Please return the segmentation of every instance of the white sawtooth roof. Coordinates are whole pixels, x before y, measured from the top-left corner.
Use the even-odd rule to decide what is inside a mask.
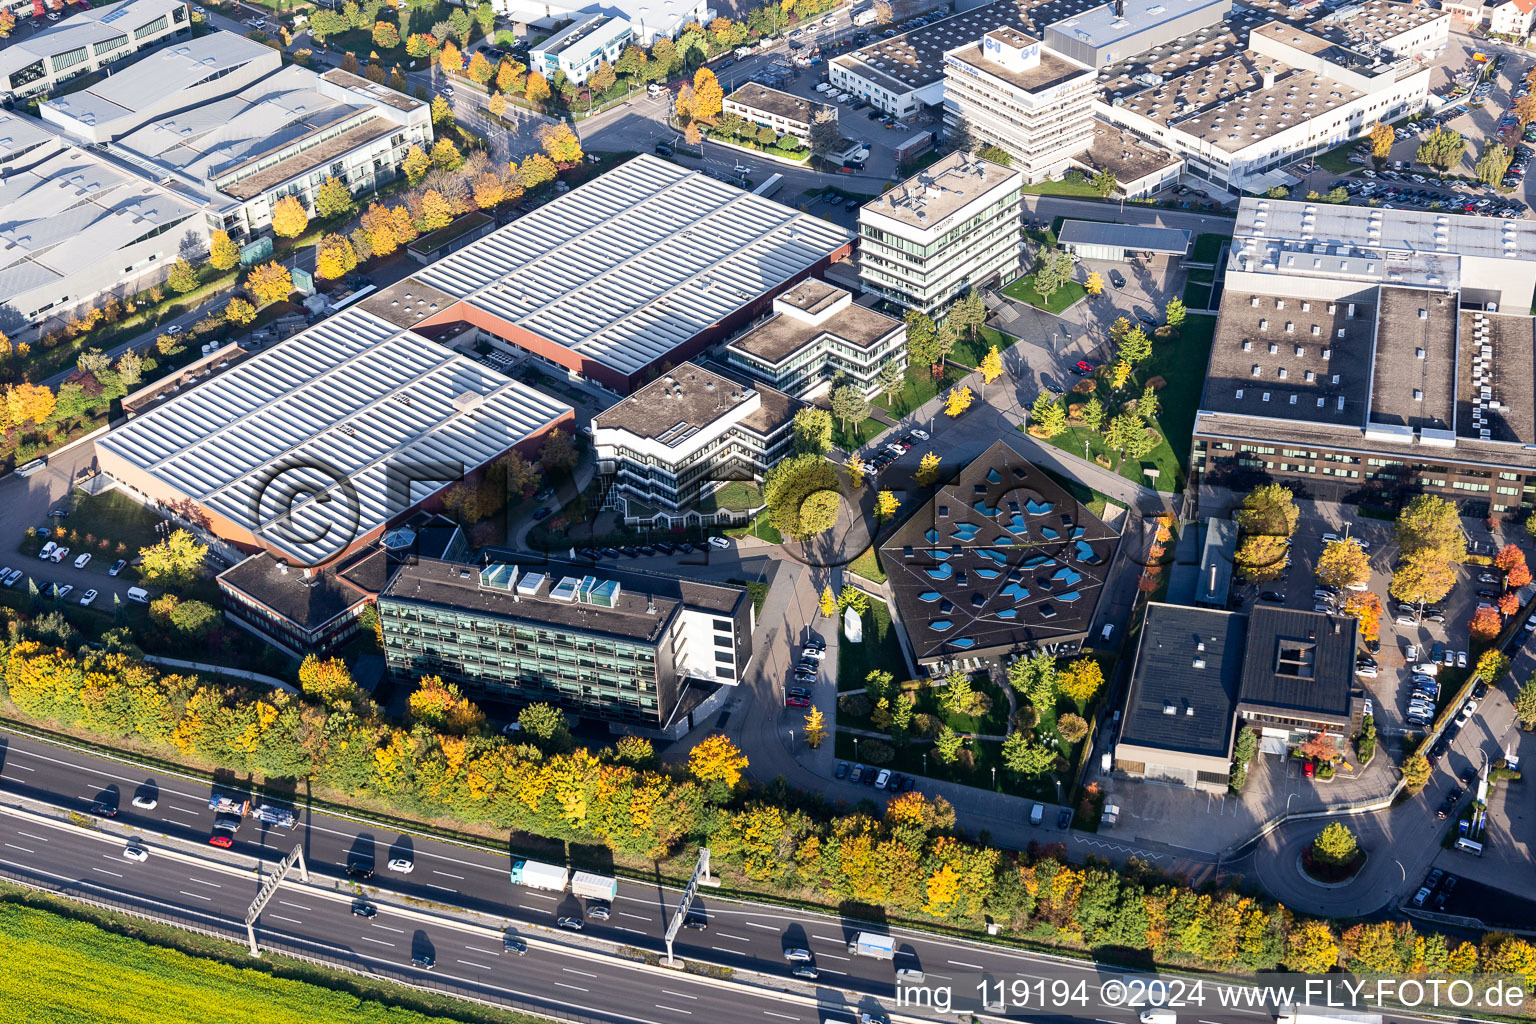
[[[569,411],[570,407],[436,343],[395,327],[363,309],[348,309],[233,367],[109,433],[97,444],[177,491],[263,538],[273,549],[300,564],[316,565],[338,554],[353,541],[447,484],[448,479],[414,480],[412,466],[449,464],[470,471]]]
[[[642,155],[415,274],[419,280],[620,372],[635,373],[756,298],[776,288],[850,242],[850,234],[838,226],[649,155]]]

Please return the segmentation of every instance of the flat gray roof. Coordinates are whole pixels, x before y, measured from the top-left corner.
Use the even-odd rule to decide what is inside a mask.
[[[755,391],[695,364],[689,363],[679,367],[593,417],[593,428],[617,428],[641,438],[656,439],[672,448],[678,446],[714,422],[732,413],[755,397]]]
[[[1231,0],[1120,0],[1119,4],[1105,3],[1059,22],[1051,24],[1048,28],[1089,45],[1100,48],[1203,9],[1230,4]],[[1211,14],[1211,20],[1217,20],[1220,14]]]
[[[436,343],[397,328],[363,309],[350,307],[119,427],[97,442],[100,448],[265,540],[274,549],[308,566],[330,559],[356,539],[447,484],[442,480],[411,480],[411,465],[456,465],[468,472],[571,411],[570,407]],[[291,517],[283,495],[295,496]]]
[[[0,51],[0,80],[36,61],[97,43],[107,42],[125,35],[132,41],[135,30],[169,14],[173,9],[187,6],[182,0],[123,0],[84,12],[71,5],[66,8],[59,23],[43,28],[26,39],[12,40]],[[133,52],[131,46],[123,52]]]
[[[1022,188],[1023,176],[1020,172],[960,151],[949,155],[888,190],[882,195],[861,207],[861,218],[867,213],[877,214],[922,230],[928,230],[969,204],[985,197]]]
[[[1480,429],[1488,429],[1490,441],[1536,444],[1536,320],[1526,315],[1493,314],[1472,310],[1461,312],[1457,366],[1458,372],[1456,427],[1461,438],[1478,438]],[[1474,417],[1481,412],[1485,423],[1479,428]]]
[[[1456,393],[1457,325],[1458,299],[1454,293],[1385,286],[1380,288],[1372,382],[1370,421],[1375,423],[1445,431],[1452,430]]]
[[[413,277],[472,306],[624,374],[636,373],[740,309],[850,245],[853,236],[838,226],[650,155],[641,155],[420,271]]]
[[[1233,719],[1242,674],[1248,621],[1246,616],[1232,612],[1153,602],[1148,605],[1138,646],[1120,742],[1142,747],[1219,757],[1230,753]]]
[[[1385,278],[1384,259],[1390,254],[1433,256],[1455,255],[1514,260],[1528,260],[1536,250],[1536,220],[1462,216],[1449,213],[1244,197],[1240,203],[1234,228],[1233,259],[1237,260],[1245,241],[1251,239],[1256,257],[1305,244],[1309,253],[1329,255],[1339,247],[1359,252],[1363,262],[1374,257],[1375,266],[1368,271],[1361,265],[1344,272],[1351,276]]]
[[[1153,226],[1078,220],[1065,220],[1058,235],[1058,242],[1063,245],[1082,244],[1087,245],[1120,246],[1129,250],[1146,250],[1159,253],[1185,255],[1189,247],[1191,234],[1188,230]]]

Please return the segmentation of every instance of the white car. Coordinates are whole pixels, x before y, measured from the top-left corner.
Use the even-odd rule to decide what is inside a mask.
[[[735,164],[733,169],[735,174],[743,175],[752,173],[750,168],[740,164]]]
[[[801,650],[802,658],[807,658],[818,662],[824,659],[825,655],[825,650],[818,648],[806,647]]]
[[[77,569],[83,569],[88,565],[92,558],[92,554],[88,552],[82,554],[75,559],[74,566]]]
[[[891,775],[890,769],[881,768],[877,774],[874,785],[878,789],[885,789]]]
[[[9,587],[13,586],[22,578],[23,574],[22,570],[17,569],[10,572],[2,582],[5,587]]]
[[[1336,534],[1331,532],[1325,532],[1322,536],[1322,541],[1325,543],[1329,543],[1339,541],[1340,537]]]
[[[57,548],[57,544],[52,541],[48,541],[41,549],[38,556],[39,560],[49,560]]]
[[[98,591],[95,589],[90,589],[83,594],[79,602],[81,606],[90,606],[98,596]]]
[[[109,570],[109,575],[115,577],[119,575],[122,570],[127,564],[127,559],[119,559]]]
[[[1466,650],[1458,650],[1456,653],[1456,659],[1457,667],[1464,668],[1468,666],[1468,656]]]
[[[403,874],[410,874],[414,869],[414,864],[412,860],[404,858],[393,858],[388,861],[387,867],[392,871]]]
[[[66,584],[58,587],[54,595],[55,599],[62,600],[68,596],[73,591],[73,586]]]
[[[1405,661],[1410,663],[1416,661],[1418,657],[1418,650],[1415,644],[1410,643],[1405,647],[1404,654]]]
[[[158,802],[156,797],[144,795],[136,795],[132,800],[132,806],[139,809],[148,810],[154,810],[157,806]]]
[[[63,559],[69,555],[70,549],[67,547],[59,547],[55,549],[50,557],[51,561],[58,563],[62,563]]]
[[[920,440],[927,440],[931,437],[926,431],[915,429],[910,432],[913,437]]]
[[[129,860],[140,863],[145,862],[148,858],[148,852],[144,848],[136,846],[130,846],[123,848],[122,857]]]
[[[722,537],[712,536],[706,541],[711,547],[719,549],[728,549],[730,545],[729,541]]]
[[[1378,677],[1379,671],[1377,666],[1365,665],[1363,666],[1358,666],[1355,671],[1356,675],[1365,678],[1374,679]]]

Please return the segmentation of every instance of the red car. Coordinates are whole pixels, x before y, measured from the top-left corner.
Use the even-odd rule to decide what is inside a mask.
[[[800,708],[809,707],[812,702],[808,699],[803,697],[793,696],[787,696],[785,702],[785,707]]]
[[[1086,361],[1080,360],[1075,365],[1073,370],[1080,375],[1087,375],[1095,371],[1095,367]]]
[[[1314,762],[1310,759],[1308,759],[1303,762],[1303,773],[1305,778],[1314,778],[1315,770]]]
[[[213,834],[207,842],[211,845],[222,848],[230,848],[232,845],[232,837],[221,832]]]

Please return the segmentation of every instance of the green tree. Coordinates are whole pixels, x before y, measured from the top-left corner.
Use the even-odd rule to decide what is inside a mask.
[[[1105,412],[1103,404],[1097,396],[1093,396],[1082,406],[1081,417],[1084,425],[1096,432],[1102,427],[1105,417]]]
[[[1164,320],[1167,326],[1176,330],[1182,326],[1186,318],[1187,310],[1181,299],[1177,297],[1171,297],[1165,305]]]
[[[1061,403],[1053,401],[1044,406],[1043,414],[1035,424],[1036,428],[1042,436],[1049,438],[1057,436],[1067,429],[1066,413]]]
[[[353,197],[345,181],[329,175],[316,191],[315,206],[317,215],[323,219],[332,219],[350,215],[354,209]]]
[[[218,625],[222,615],[219,610],[206,602],[194,600],[177,602],[170,614],[170,625],[178,634],[193,639],[203,639]]]
[[[198,278],[195,270],[187,260],[178,258],[173,265],[167,277],[167,282],[171,289],[179,294],[185,294],[198,287]]]
[[[959,759],[960,751],[964,743],[964,738],[947,725],[943,725],[934,742],[935,754],[939,760],[945,764],[953,764]]]
[[[1000,165],[1004,167],[1011,167],[1012,155],[1006,150],[994,144],[986,144],[976,151],[976,156]]]
[[[1300,512],[1290,489],[1280,484],[1267,484],[1257,487],[1246,495],[1238,512],[1238,524],[1243,533],[1251,535],[1260,534],[1288,538],[1295,532]]]
[[[546,703],[528,705],[519,714],[517,720],[521,733],[535,743],[547,753],[563,753],[575,747],[569,731],[564,713],[556,706]]]
[[[967,715],[977,699],[968,673],[957,669],[949,673],[945,678],[946,686],[940,691],[939,698],[941,706],[951,715]]]
[[[833,423],[831,414],[825,410],[814,406],[809,406],[797,412],[792,420],[793,444],[796,452],[823,455],[832,448]]]
[[[1091,180],[1091,185],[1099,196],[1107,198],[1118,188],[1119,184],[1114,174],[1108,170],[1099,170]]]
[[[1044,250],[1038,257],[1033,279],[1035,289],[1047,304],[1053,294],[1071,280],[1075,266],[1069,253],[1062,250]]]
[[[1514,711],[1523,728],[1529,730],[1536,726],[1536,680],[1527,680],[1519,689],[1513,703]]]
[[[908,366],[930,368],[938,361],[937,347],[935,343],[936,326],[930,317],[916,310],[909,310],[905,315]]]
[[[1460,163],[1468,142],[1460,133],[1451,129],[1442,127],[1425,137],[1417,149],[1416,157],[1418,161],[1438,171],[1449,171]]]
[[[1159,411],[1159,403],[1152,385],[1148,383],[1144,388],[1142,395],[1137,401],[1135,407],[1136,414],[1147,420],[1153,419]]]
[[[140,577],[147,583],[164,586],[186,586],[194,580],[208,553],[208,547],[197,542],[190,532],[178,528],[158,543],[141,549]]]
[[[878,373],[877,383],[880,391],[886,395],[887,405],[894,401],[895,394],[902,389],[905,383],[905,375],[902,367],[893,360],[882,364]]]
[[[850,421],[861,423],[869,414],[869,405],[861,390],[856,385],[848,384],[833,389],[831,396],[831,413],[840,420],[845,432],[848,428]]]
[[[1043,652],[1037,652],[1029,657],[1019,657],[1008,665],[1007,675],[1010,685],[1029,700],[1034,707],[1042,713],[1053,708],[1058,690],[1059,680],[1054,658]]]
[[[1479,181],[1491,186],[1499,186],[1513,156],[1499,143],[1489,140],[1485,145],[1482,153],[1476,162],[1474,172]]]
[[[1105,435],[1105,441],[1108,446],[1126,456],[1137,459],[1149,454],[1156,442],[1148,434],[1145,423],[1140,416],[1133,413],[1124,413],[1113,418]]]
[[[1423,494],[1412,498],[1400,513],[1396,523],[1396,535],[1399,545],[1405,553],[1431,551],[1452,562],[1464,561],[1466,554],[1466,539],[1460,523],[1460,513],[1454,503],[1437,495]]]
[[[1332,822],[1323,828],[1314,841],[1311,847],[1313,858],[1329,865],[1344,866],[1349,864],[1358,856],[1359,848],[1355,835],[1342,822]]]
[[[1402,776],[1406,785],[1410,792],[1419,792],[1425,785],[1431,776],[1432,768],[1427,759],[1421,754],[1416,753],[1406,758],[1401,767]]]
[[[904,691],[897,695],[891,710],[893,735],[898,729],[902,735],[907,733],[910,729],[916,701],[915,695]]]
[[[1146,361],[1152,353],[1152,348],[1150,340],[1143,329],[1138,325],[1126,332],[1120,342],[1118,350],[1119,357],[1135,367]]]
[[[1027,734],[1015,731],[1004,740],[1001,750],[1001,757],[1006,769],[1027,777],[1037,777],[1051,770],[1055,762],[1055,754],[1043,745],[1032,742]]]

